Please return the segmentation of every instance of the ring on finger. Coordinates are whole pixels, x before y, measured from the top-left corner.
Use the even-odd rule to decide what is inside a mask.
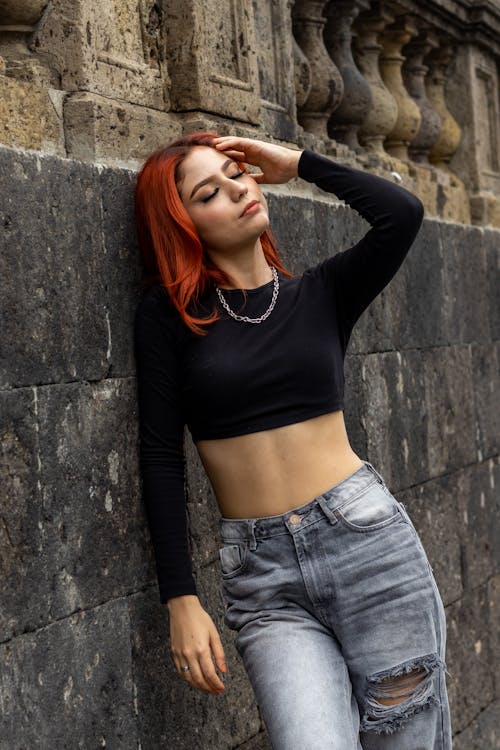
[[[190,669],[189,665],[181,665],[180,670],[184,673],[188,672]]]

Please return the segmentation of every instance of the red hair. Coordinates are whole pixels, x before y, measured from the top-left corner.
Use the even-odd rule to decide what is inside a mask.
[[[183,137],[159,148],[147,158],[138,174],[135,192],[135,212],[137,235],[144,273],[143,285],[147,288],[159,281],[167,291],[171,300],[184,322],[195,334],[206,335],[207,331],[198,326],[215,322],[220,317],[215,305],[210,316],[203,319],[187,312],[191,301],[196,302],[210,285],[229,285],[233,282],[226,273],[214,264],[204,249],[193,223],[182,203],[177,188],[180,165],[194,146],[206,146],[214,148],[213,140],[218,135],[208,132],[197,132]],[[259,236],[267,263],[275,267],[288,277],[294,276],[284,268],[279,257],[276,240],[272,231],[269,227]],[[244,164],[237,162],[241,170],[247,171]]]

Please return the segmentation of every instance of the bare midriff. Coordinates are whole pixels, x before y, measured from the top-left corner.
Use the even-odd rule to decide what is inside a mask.
[[[363,462],[350,446],[345,426],[343,411],[339,410],[297,423],[244,435],[221,439],[199,440],[196,445],[201,460],[213,488],[222,518],[254,518],[282,514],[306,503],[352,474]]]

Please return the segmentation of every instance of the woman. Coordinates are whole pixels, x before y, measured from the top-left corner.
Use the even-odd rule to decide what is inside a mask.
[[[161,601],[168,603],[171,651],[177,671],[191,686],[217,695],[223,693],[224,653],[219,633],[197,596],[188,549],[184,489],[183,429],[187,423],[220,508],[220,560],[226,624],[237,632],[236,643],[275,750],[353,750],[357,748],[451,748],[451,730],[445,679],[446,614],[425,552],[411,519],[371,463],[360,458],[350,447],[343,417],[343,361],[352,329],[358,318],[396,273],[422,224],[423,206],[417,197],[388,180],[340,164],[306,149],[301,151],[251,139],[195,133],[160,149],[149,157],[138,174],[135,215],[148,288],[137,308],[135,331],[140,427],[140,453],[144,498],[156,559]],[[359,243],[324,260],[295,277],[283,267],[270,228],[267,204],[258,184],[286,182],[297,176],[344,200],[372,225]]]

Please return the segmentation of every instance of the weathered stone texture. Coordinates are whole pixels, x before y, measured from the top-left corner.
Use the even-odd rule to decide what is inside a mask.
[[[498,750],[500,747],[500,734],[498,717],[500,713],[500,700],[496,700],[480,712],[476,718],[462,731],[455,736],[453,746],[455,750]]]
[[[52,56],[60,74],[62,88],[67,91],[87,91],[161,110],[165,108],[165,81],[162,77],[162,63],[164,59],[164,37],[158,33],[158,21],[155,17],[154,0],[123,0],[119,3],[105,0],[97,6],[88,0],[59,0],[50,4],[42,24],[38,27],[34,36],[33,45],[38,51]]]
[[[219,578],[216,500],[188,431],[186,435],[188,502],[191,547],[201,599],[220,631],[229,664],[226,695],[217,697],[191,690],[174,671],[168,648],[168,612],[159,601],[154,561],[140,492],[134,358],[132,348],[132,321],[139,293],[140,267],[134,238],[133,205],[134,172],[0,148],[0,215],[3,352],[0,373],[2,504],[0,524],[0,630],[2,711],[0,733],[8,748],[93,746],[157,748],[161,747],[263,750],[269,746],[253,695],[234,645],[234,634],[223,625],[224,605]],[[353,333],[346,358],[346,422],[352,447],[379,469],[397,498],[404,502],[419,531],[446,606],[448,622],[448,680],[458,747],[478,747],[485,737],[497,742],[491,709],[499,699],[500,566],[498,533],[500,468],[498,453],[498,233],[426,221],[396,277],[362,315]],[[264,189],[286,268],[297,273],[359,240],[368,228],[353,211],[316,190],[295,185]]]
[[[447,681],[454,732],[459,732],[467,726],[487,707],[497,698],[494,675],[498,667],[492,659],[493,655],[492,644],[499,637],[492,628],[491,614],[488,599],[488,585],[467,591],[460,600],[447,607],[447,662],[449,675]]]
[[[165,23],[168,31],[167,54],[170,75],[172,80],[171,105],[174,111],[202,110],[230,118],[257,124],[260,118],[260,104],[255,36],[251,0],[207,0],[203,4],[192,0],[174,0],[165,7]],[[190,35],[186,40],[186,31]]]
[[[0,723],[0,747],[4,750],[24,750],[28,748],[77,748],[104,747],[116,750],[136,750],[138,744],[136,719],[134,709],[134,691],[130,642],[130,623],[127,600],[110,600],[95,608],[80,612],[0,645],[0,701],[2,708]]]
[[[115,102],[103,96],[89,93],[76,93],[66,97],[64,105],[64,115],[66,126],[66,145],[68,156],[85,162],[98,162],[131,168],[138,168],[146,156],[164,144],[181,136],[181,124],[171,119],[163,112],[125,102]]]
[[[19,82],[7,77],[0,75],[0,143],[10,146],[16,146],[20,148],[38,150],[47,153],[65,155],[62,103],[61,93],[26,81]]]

